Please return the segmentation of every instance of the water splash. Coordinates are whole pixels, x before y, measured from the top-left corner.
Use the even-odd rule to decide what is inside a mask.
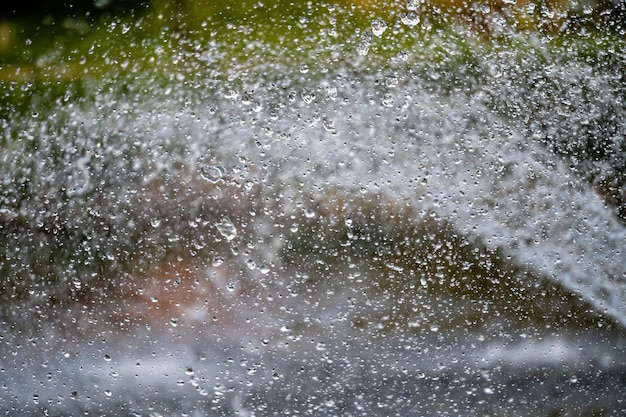
[[[525,125],[494,108],[481,88],[457,92],[433,92],[429,82],[416,79],[410,71],[393,74],[393,82],[381,85],[366,76],[356,87],[343,73],[350,68],[326,75],[323,80],[305,82],[283,79],[242,88],[249,92],[241,102],[222,98],[232,89],[229,85],[215,88],[214,95],[221,111],[217,114],[202,101],[194,102],[192,91],[180,91],[189,96],[186,107],[173,106],[153,92],[139,109],[114,94],[100,96],[92,106],[59,108],[67,122],[58,126],[51,119],[42,122],[58,142],[42,141],[37,158],[26,172],[15,165],[28,150],[17,147],[5,155],[5,179],[17,172],[44,178],[38,185],[32,184],[32,194],[55,201],[58,181],[48,155],[61,153],[71,171],[60,180],[69,200],[90,207],[97,215],[136,225],[140,218],[155,219],[150,207],[129,207],[130,211],[120,211],[121,201],[132,201],[141,187],[146,198],[152,198],[149,183],[163,187],[172,182],[191,185],[193,189],[175,200],[174,212],[193,206],[198,219],[193,224],[207,224],[200,210],[206,195],[194,179],[198,175],[187,161],[200,161],[209,153],[223,165],[201,165],[199,174],[211,183],[224,182],[224,166],[233,167],[234,177],[228,184],[237,193],[207,190],[215,199],[233,198],[240,200],[257,189],[259,200],[272,199],[275,205],[267,217],[255,216],[254,231],[264,240],[275,233],[276,215],[300,212],[303,194],[324,200],[333,189],[348,195],[361,193],[387,196],[390,201],[405,201],[422,217],[438,215],[461,233],[506,254],[519,265],[563,284],[603,312],[626,324],[626,229],[592,186],[578,179],[567,160],[547,148],[544,141],[528,136]],[[31,211],[24,207],[13,221],[50,227],[38,206]],[[213,221],[220,235],[231,241],[237,236],[237,229],[230,218],[221,215]],[[94,208],[91,203],[103,180],[115,195]],[[67,213],[66,227],[85,227],[86,215]],[[112,102],[130,111],[103,116],[100,109]],[[257,258],[273,259],[276,247],[270,244]],[[108,246],[93,230],[89,245]],[[302,101],[291,101],[292,91],[301,91]],[[101,132],[116,132],[104,144]],[[33,134],[33,127],[25,127],[21,134]],[[180,145],[180,136],[187,138],[185,147]],[[13,214],[17,207],[4,207]],[[110,175],[112,169],[125,175]]]
[[[49,404],[53,412],[99,410],[129,412],[138,397],[167,411],[198,412],[194,398],[211,397],[214,414],[226,415],[260,407],[281,410],[295,386],[281,383],[286,377],[300,384],[305,402],[286,405],[303,414],[314,409],[336,414],[340,398],[356,414],[376,403],[360,392],[364,376],[386,375],[371,391],[372,399],[387,407],[399,388],[408,400],[395,406],[401,416],[441,406],[428,397],[442,385],[453,398],[467,398],[468,388],[475,389],[476,402],[499,400],[522,386],[530,390],[546,378],[543,366],[558,364],[566,372],[590,368],[598,384],[621,380],[623,351],[597,348],[597,340],[525,340],[526,334],[496,338],[466,331],[467,320],[451,332],[452,313],[436,311],[448,301],[441,296],[432,304],[416,289],[436,288],[438,276],[416,262],[410,266],[385,260],[376,270],[376,250],[356,255],[335,249],[327,235],[310,232],[316,222],[337,232],[338,247],[377,247],[389,236],[381,219],[401,218],[396,227],[425,223],[424,241],[436,237],[433,229],[450,227],[452,235],[491,249],[520,271],[525,286],[536,287],[538,275],[561,285],[588,301],[595,309],[626,325],[625,267],[626,227],[602,198],[595,184],[580,175],[567,157],[553,150],[538,131],[567,140],[564,126],[553,127],[549,113],[537,112],[549,126],[543,129],[503,109],[498,99],[523,109],[522,96],[533,93],[532,85],[516,86],[518,96],[493,94],[498,84],[466,76],[446,88],[436,88],[446,73],[418,74],[421,69],[401,56],[383,78],[349,66],[322,73],[273,66],[274,73],[299,75],[241,77],[235,90],[231,83],[188,79],[130,97],[123,91],[102,89],[90,100],[58,106],[51,115],[13,121],[10,136],[16,139],[1,157],[4,190],[0,222],[10,239],[4,268],[26,278],[25,285],[37,308],[68,289],[53,278],[67,279],[76,298],[107,276],[128,297],[113,308],[139,303],[145,326],[132,328],[133,352],[101,330],[91,343],[55,351],[54,342],[66,348],[75,341],[50,331],[43,367],[7,331],[6,348],[26,372],[13,373],[0,398],[10,404]],[[157,281],[160,292],[149,292],[149,307],[137,301],[135,277],[142,273]],[[409,330],[394,333],[392,315],[399,305],[412,303],[414,317],[401,317]],[[173,256],[182,264],[189,258],[187,267],[152,273],[148,266]],[[82,331],[103,317],[81,309],[71,323]],[[399,288],[377,288],[366,296],[358,292],[381,273]],[[281,252],[299,243],[303,254],[295,265],[281,258]],[[357,52],[366,60],[373,34],[364,30]],[[455,385],[460,373],[485,380],[484,386]],[[502,71],[501,56],[485,56],[486,67]],[[595,107],[570,115],[593,120]],[[212,383],[228,376],[232,392]],[[307,273],[309,262],[329,280]],[[317,400],[320,386],[309,382],[321,382],[328,397]],[[150,330],[160,324],[168,328],[156,337]],[[109,368],[92,362],[106,351],[105,362]],[[326,257],[306,253],[312,247],[326,252]],[[445,252],[445,243],[435,242],[433,251]],[[356,200],[362,204],[352,211],[342,210]],[[124,310],[120,326],[134,319]],[[357,309],[354,294],[368,299]],[[26,388],[41,380],[36,395]],[[530,377],[519,385],[520,368]],[[201,302],[184,310],[188,298]],[[366,231],[359,216],[374,224]],[[221,165],[206,165],[207,154]],[[59,376],[47,377],[48,369],[58,369]],[[600,75],[588,81],[594,86],[602,81]],[[502,334],[506,325],[488,328]],[[363,318],[348,314],[359,308]],[[365,212],[370,204],[381,213]],[[435,355],[427,350],[443,346]]]

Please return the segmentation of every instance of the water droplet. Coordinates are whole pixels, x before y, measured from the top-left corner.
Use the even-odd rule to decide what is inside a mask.
[[[420,2],[420,0],[408,0],[406,8],[410,11],[414,11],[418,9]]]
[[[420,22],[420,18],[417,14],[410,12],[412,13],[402,13],[400,19],[402,23],[410,27],[414,27],[415,26]]]
[[[309,68],[307,64],[305,63],[304,63],[300,65],[300,72],[303,73],[307,73],[309,72]]]
[[[368,54],[372,41],[372,32],[368,29],[366,29],[363,33],[359,44],[357,48],[357,53],[360,55],[364,56]]]
[[[108,362],[112,361],[111,360],[111,357],[107,354],[104,355],[104,360]]]
[[[216,225],[219,232],[227,241],[231,241],[236,237],[237,233],[236,228],[232,222],[229,217],[226,216],[221,219]]]
[[[237,91],[232,89],[228,89],[228,90],[224,92],[224,98],[232,100],[234,100],[238,97],[238,93]]]
[[[170,321],[170,325],[173,327],[177,327],[178,323],[178,320],[174,318],[171,318]]]
[[[79,278],[74,278],[72,281],[72,283],[74,286],[76,290],[80,290],[82,286],[82,284]]]
[[[222,257],[215,257],[212,262],[212,266],[216,267],[222,265],[224,262],[224,258]]]
[[[304,102],[308,104],[312,103],[315,98],[315,95],[313,91],[309,88],[304,88],[301,94],[301,96]]]
[[[385,107],[393,107],[394,105],[394,101],[392,95],[388,93],[385,93],[382,99],[382,105]]]
[[[394,87],[398,85],[398,77],[396,74],[392,74],[388,76],[385,81],[386,86],[390,87]]]
[[[330,132],[335,132],[335,127],[334,123],[331,119],[327,118],[323,118],[322,124],[323,124],[324,129]]]
[[[104,393],[107,397],[110,397],[112,394],[113,393],[109,390],[105,390]]]
[[[388,25],[384,20],[378,19],[374,19],[371,24],[372,32],[375,36],[380,37],[384,33],[388,26]]]
[[[157,218],[152,218],[150,221],[151,226],[156,228],[160,226],[161,222],[161,219]]]
[[[223,179],[225,174],[225,170],[222,166],[216,165],[204,165],[200,167],[200,173],[201,177],[208,181],[212,183],[216,183]]]

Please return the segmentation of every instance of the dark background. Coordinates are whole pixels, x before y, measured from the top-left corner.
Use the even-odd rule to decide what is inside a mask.
[[[0,17],[15,17],[19,16],[48,14],[59,15],[84,15],[85,13],[96,14],[104,12],[115,12],[117,13],[150,6],[150,1],[146,0],[83,0],[61,1],[38,0],[24,1],[18,1],[11,0],[0,3]]]

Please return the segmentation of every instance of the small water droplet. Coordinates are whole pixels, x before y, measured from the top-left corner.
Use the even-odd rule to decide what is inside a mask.
[[[170,325],[173,327],[177,327],[178,324],[178,320],[175,318],[171,318],[170,321]]]
[[[406,8],[408,9],[406,10],[414,11],[418,9],[420,2],[420,0],[408,0]]]
[[[303,73],[307,73],[309,72],[309,68],[307,64],[305,63],[304,63],[300,65],[300,72]]]
[[[368,54],[372,41],[372,32],[368,29],[366,29],[363,33],[361,37],[360,42],[357,48],[357,53],[360,55],[364,56]]]
[[[304,88],[301,94],[301,96],[304,102],[308,104],[312,103],[315,98],[315,95],[313,91],[309,88]]]
[[[107,354],[104,355],[104,360],[108,362],[112,361],[111,360],[111,357]]]
[[[394,101],[392,95],[388,93],[385,93],[382,99],[382,105],[385,107],[393,107],[394,105]]]
[[[216,267],[222,265],[224,262],[224,258],[222,257],[215,257],[212,262],[212,266]]]
[[[327,87],[326,88],[327,98],[331,100],[336,100],[337,98],[338,91],[336,87],[334,86],[329,86]]]
[[[82,286],[80,279],[76,278],[75,277],[72,281],[72,283],[74,286],[76,290],[80,290]]]
[[[216,183],[223,179],[225,174],[225,170],[222,166],[216,165],[204,165],[200,167],[200,174],[202,178],[212,183]]]
[[[335,132],[335,127],[334,123],[331,119],[327,118],[323,118],[322,124],[323,124],[324,129],[330,132]]]
[[[385,81],[386,86],[390,87],[394,87],[398,85],[398,78],[397,74],[392,74],[388,76]]]
[[[231,241],[236,237],[237,233],[236,228],[232,222],[229,217],[226,216],[221,219],[216,225],[219,232],[227,241]]]
[[[374,19],[371,24],[372,32],[375,36],[380,37],[384,33],[388,26],[388,25],[384,20],[378,19]]]
[[[234,100],[238,97],[238,93],[237,91],[232,89],[228,89],[228,90],[224,92],[224,98]]]
[[[420,21],[420,20],[419,16],[415,13],[410,12],[412,13],[402,13],[400,17],[401,22],[406,25],[410,27],[413,27],[417,25]]]

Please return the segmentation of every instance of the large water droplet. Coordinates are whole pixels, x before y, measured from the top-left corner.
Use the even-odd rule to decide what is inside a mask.
[[[420,0],[408,0],[406,8],[408,9],[406,10],[414,11],[418,9],[420,2]]]
[[[418,15],[414,13],[402,13],[400,19],[402,23],[410,27],[416,26],[420,21],[420,19]]]
[[[313,91],[309,88],[304,88],[301,94],[301,96],[304,102],[308,104],[312,103],[315,98],[315,95]]]
[[[212,183],[216,183],[223,179],[225,174],[225,170],[222,166],[216,165],[204,165],[200,167],[200,173],[201,177],[208,181]]]
[[[335,127],[334,123],[331,119],[327,118],[323,118],[322,124],[325,129],[326,130],[330,132],[335,132]]]
[[[383,106],[388,107],[392,107],[394,106],[394,102],[393,98],[391,94],[388,93],[383,96],[382,101]]]
[[[219,232],[227,241],[231,241],[236,237],[237,233],[236,228],[228,216],[222,218],[219,222],[216,223],[216,226]]]
[[[364,56],[368,54],[372,41],[372,33],[373,32],[368,29],[363,32],[363,33],[359,44],[357,48],[357,53],[360,55]]]
[[[380,37],[384,33],[388,26],[388,25],[384,20],[378,19],[374,19],[371,24],[372,32],[375,36]]]

